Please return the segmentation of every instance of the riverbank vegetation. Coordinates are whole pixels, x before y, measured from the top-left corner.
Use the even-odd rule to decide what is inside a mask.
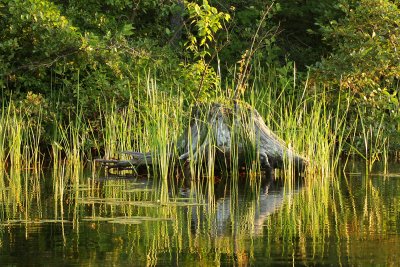
[[[187,116],[197,103],[244,101],[258,109],[268,125],[288,144],[307,157],[315,159],[320,152],[322,160],[333,160],[336,166],[339,156],[357,155],[365,159],[370,169],[376,160],[387,159],[388,155],[396,155],[399,149],[400,116],[398,106],[399,74],[399,2],[390,0],[283,1],[195,1],[83,1],[5,0],[0,3],[1,28],[0,33],[0,85],[2,93],[2,106],[0,136],[0,154],[2,167],[33,168],[64,160],[78,165],[100,156],[117,157],[119,151],[127,150],[172,152],[174,148],[169,146],[181,133],[187,123]]]
[[[0,229],[2,262],[13,265],[28,258],[41,264],[51,262],[50,253],[56,262],[119,263],[149,265],[165,264],[250,265],[302,262],[306,264],[359,265],[373,262],[392,265],[397,262],[399,224],[398,169],[388,170],[385,163],[376,175],[376,163],[399,159],[400,140],[399,87],[400,2],[396,0],[302,0],[250,1],[116,0],[0,0],[0,86],[2,97],[0,116]],[[198,156],[198,163],[188,162],[189,176],[182,175],[171,167],[178,164],[178,141],[188,126],[191,112],[200,106],[206,109],[217,102],[230,107],[237,105],[256,108],[268,127],[292,149],[310,161],[300,180],[294,178],[290,161],[271,181],[264,178],[250,141],[246,172],[238,168],[234,141],[230,173],[216,173],[212,163],[217,149],[211,145]],[[152,165],[149,176],[134,175],[124,176],[125,172],[103,173],[94,163],[94,158],[125,159],[129,157],[120,151],[151,152],[156,164]],[[232,127],[232,139],[256,135],[250,130]],[[378,255],[375,249],[377,240],[386,250]],[[25,256],[30,249],[35,249],[35,257]],[[364,161],[353,166],[352,157]],[[206,136],[212,145],[213,139],[211,130]]]

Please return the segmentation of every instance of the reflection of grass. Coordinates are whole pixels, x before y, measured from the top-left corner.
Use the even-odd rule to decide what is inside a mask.
[[[173,190],[169,190],[170,198],[166,204],[159,201],[161,188],[154,188],[152,181],[142,180],[107,180],[100,182],[93,182],[83,176],[78,187],[73,185],[65,187],[64,196],[58,204],[63,206],[64,211],[62,220],[54,209],[45,213],[38,213],[38,203],[44,207],[49,204],[40,200],[46,194],[38,189],[25,193],[25,181],[42,179],[21,176],[22,186],[17,200],[5,189],[9,210],[3,210],[2,227],[10,228],[20,226],[31,228],[46,224],[73,225],[76,230],[73,235],[69,234],[65,235],[65,244],[77,234],[84,247],[86,235],[90,235],[91,242],[98,242],[100,247],[108,237],[111,230],[115,236],[109,250],[115,252],[123,249],[132,260],[141,259],[140,264],[155,264],[171,260],[168,255],[174,255],[179,262],[189,264],[194,261],[212,265],[220,263],[249,264],[256,262],[261,250],[265,259],[272,258],[280,249],[283,256],[290,258],[291,253],[295,253],[297,258],[309,259],[310,255],[315,255],[316,259],[326,256],[331,252],[332,239],[336,240],[337,250],[349,257],[353,253],[361,253],[353,241],[360,240],[383,240],[396,226],[397,220],[389,210],[390,206],[400,207],[396,192],[400,185],[386,193],[389,197],[382,197],[381,188],[385,188],[383,179],[372,180],[368,178],[361,184],[351,181],[358,177],[306,180],[302,186],[289,188],[287,184],[281,188],[273,183],[275,194],[282,191],[283,205],[257,224],[255,220],[262,208],[260,191],[265,185],[239,181],[233,188],[228,183],[223,190],[216,190],[210,195],[206,183],[204,187],[195,182],[187,187],[185,197]],[[19,203],[12,210],[14,201]],[[215,204],[210,205],[210,197]],[[346,243],[349,247],[344,251]],[[8,207],[3,202],[2,207]]]

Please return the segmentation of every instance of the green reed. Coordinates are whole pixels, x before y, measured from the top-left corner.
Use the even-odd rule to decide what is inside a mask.
[[[259,85],[263,85],[262,97],[255,97],[259,90],[256,83],[250,94],[251,105],[255,106],[262,114],[268,125],[291,147],[310,160],[304,179],[306,189],[294,198],[295,186],[295,178],[291,163],[286,162],[286,171],[283,172],[286,183],[286,202],[280,213],[280,222],[283,240],[292,240],[297,237],[304,238],[311,237],[315,242],[328,237],[332,234],[332,224],[329,218],[332,214],[337,217],[340,210],[332,198],[331,191],[336,182],[335,173],[339,163],[339,157],[346,137],[344,116],[338,116],[339,110],[347,110],[347,107],[339,107],[334,111],[328,111],[327,102],[322,93],[312,95],[306,94],[307,87],[302,88],[301,94],[291,95],[284,92],[277,94],[272,87],[264,87],[265,83],[261,81]],[[171,140],[177,140],[176,129],[180,130],[184,128],[182,118],[177,120],[166,96],[158,93],[155,84],[150,83],[148,94],[148,101],[151,107],[145,111],[139,111],[137,116],[143,122],[140,135],[135,136],[145,144],[140,147],[141,151],[153,151],[156,168],[154,170],[159,177],[155,180],[160,182],[161,193],[157,198],[163,203],[170,203],[169,195],[175,190],[170,191],[174,185],[172,180],[167,178],[172,175],[170,167],[173,163],[170,156],[174,150]],[[198,131],[205,130],[204,138],[208,140],[208,147],[201,147],[202,142],[193,142],[192,131],[187,132],[188,136],[190,158],[197,160],[189,161],[190,179],[195,180],[191,184],[191,188],[203,193],[196,195],[197,201],[207,201],[211,217],[215,206],[213,198],[214,192],[213,178],[214,167],[212,163],[216,152],[215,138],[209,120],[210,105],[203,110],[204,117],[198,118]],[[252,121],[243,121],[247,114],[238,114],[236,118],[232,119],[231,133],[230,170],[231,178],[229,187],[231,193],[230,204],[233,216],[232,223],[236,229],[235,215],[237,211],[238,188],[239,156],[237,144],[247,139],[246,165],[254,169],[254,173],[259,173],[259,163],[256,156],[256,144],[257,138],[253,130]],[[256,205],[248,209],[248,218],[252,217],[257,208]],[[200,184],[204,176],[208,178],[205,192]],[[250,221],[242,227],[246,229],[254,228]],[[205,193],[210,197],[204,200],[201,196]],[[253,180],[257,181],[256,176],[248,176]],[[167,120],[172,113],[172,121]],[[237,127],[242,124],[249,127]],[[281,90],[289,90],[284,86]],[[332,196],[336,199],[342,196]]]
[[[299,239],[311,238],[315,244],[323,244],[323,240],[331,236],[336,226],[330,219],[339,217],[341,209],[337,207],[337,201],[341,199],[341,195],[335,195],[340,190],[334,190],[337,180],[336,174],[338,169],[341,153],[349,136],[345,120],[349,105],[348,103],[343,106],[337,106],[335,111],[328,107],[328,101],[324,90],[318,92],[312,88],[309,88],[308,82],[300,89],[294,79],[276,78],[266,75],[261,68],[258,77],[254,82],[249,98],[252,104],[258,109],[274,132],[284,140],[287,145],[309,160],[303,179],[304,189],[296,194],[298,181],[294,173],[292,162],[285,161],[285,169],[282,173],[285,181],[285,202],[276,219],[278,223],[276,227],[282,239],[289,243]]]
[[[263,96],[264,98],[254,97],[258,84],[255,83],[255,93],[251,96],[256,106],[264,107],[266,120],[276,133],[283,138],[288,145],[306,157],[309,161],[303,180],[303,187],[297,194],[295,177],[292,173],[290,162],[286,162],[286,167],[284,172],[286,196],[283,208],[273,217],[276,224],[272,227],[279,231],[279,235],[287,244],[299,239],[299,246],[306,250],[304,240],[309,239],[313,241],[315,251],[323,249],[324,240],[334,237],[341,238],[350,238],[349,233],[342,231],[350,219],[358,216],[344,204],[343,189],[338,175],[340,166],[342,152],[354,133],[354,128],[346,128],[348,124],[346,119],[350,101],[339,101],[335,111],[328,107],[328,103],[325,92],[308,94],[309,87],[303,87],[303,93],[290,95],[285,93],[268,90]],[[381,137],[379,129],[377,135],[372,135],[373,131],[369,128],[364,131],[366,152],[364,157],[367,164],[366,170],[371,169],[373,161],[377,159],[377,154],[385,142]],[[377,199],[370,203],[380,203]],[[281,90],[288,90],[286,86]]]
[[[364,151],[360,151],[355,145],[351,145],[352,150],[364,160],[367,172],[371,172],[374,164],[377,161],[384,159],[384,162],[387,164],[388,153],[387,148],[388,144],[388,140],[383,133],[384,129],[383,128],[384,116],[380,117],[379,123],[376,130],[372,125],[366,125],[365,120],[362,115],[363,113],[359,107],[357,117],[354,127],[356,130],[359,122],[362,133],[361,137],[363,141],[363,145]],[[355,136],[355,133],[354,131],[353,140],[353,144]],[[387,168],[387,166],[384,167]]]
[[[54,165],[58,164],[60,153],[53,150],[60,150],[70,165],[76,168],[75,173],[79,174],[78,168],[85,160],[90,159],[89,138],[92,142],[91,146],[98,151],[103,148],[105,158],[123,158],[128,156],[119,155],[119,151],[132,150],[154,153],[159,169],[155,172],[162,171],[162,177],[167,177],[170,173],[169,166],[173,165],[171,154],[176,151],[175,142],[185,126],[183,99],[172,98],[159,91],[155,82],[148,76],[147,81],[146,96],[146,100],[141,102],[136,98],[134,91],[127,107],[121,109],[114,103],[99,106],[101,125],[100,136],[98,141],[90,124],[86,121],[83,112],[78,108],[76,114],[70,116],[67,123],[57,121],[55,127],[55,134],[52,143],[52,153]],[[320,151],[329,151],[321,141],[321,137],[326,138],[327,134],[319,136],[320,128],[311,126],[319,123],[320,115],[323,114],[325,122],[332,114],[327,114],[319,102],[319,96],[315,96],[314,102],[309,100],[286,97],[287,82],[281,81],[271,78],[270,72],[259,74],[257,81],[259,88],[254,88],[250,101],[260,112],[268,124],[285,140],[297,150],[313,156],[313,150]],[[42,134],[40,127],[32,126],[26,130],[21,116],[13,111],[10,104],[8,110],[2,112],[2,118],[9,127],[1,132],[1,143],[6,147],[0,150],[0,156],[12,162],[16,166],[22,162],[33,158],[35,162],[40,162],[39,144]],[[241,142],[245,139],[250,141],[246,146],[247,166],[255,169],[259,169],[257,161],[255,145],[257,141],[251,122],[242,121],[246,114],[236,114],[232,122],[232,151],[230,164],[237,164],[239,156],[235,148],[237,142]],[[198,158],[198,160],[189,162],[193,177],[195,167],[202,166],[210,155],[212,160],[215,147],[211,130],[206,124],[208,113],[205,109],[202,127],[209,130],[206,138],[210,140],[209,155],[190,155]],[[212,176],[214,166],[211,159],[206,171],[207,176]],[[284,85],[280,94],[274,94],[276,86]],[[237,166],[231,166],[233,175],[238,172]],[[30,125],[41,125],[39,117],[36,122]],[[303,148],[303,143],[311,144],[307,148]],[[222,93],[219,97],[223,99],[228,97]],[[196,147],[196,149],[205,152],[204,148]],[[7,134],[13,138],[3,138]],[[303,125],[310,125],[307,130]],[[308,111],[310,104],[314,106]],[[21,160],[23,154],[26,160]],[[202,145],[198,142],[195,146]],[[241,123],[246,127],[240,127]],[[240,108],[241,113],[245,112]]]
[[[41,139],[43,134],[41,126],[41,112],[35,117],[29,117],[11,102],[7,107],[2,107],[0,118],[0,201],[1,217],[3,221],[8,221],[12,219],[24,220],[25,221],[30,220],[30,212],[32,205],[40,206],[40,183],[38,174],[42,165],[42,158],[39,148]]]
[[[209,120],[211,105],[206,103],[197,122],[198,132],[205,131],[197,143],[193,141],[192,131],[183,132],[188,123],[187,114],[191,114],[192,110],[185,112],[183,97],[173,97],[159,90],[155,81],[147,77],[145,100],[137,98],[133,91],[127,107],[120,107],[115,103],[99,106],[101,129],[94,129],[80,109],[66,122],[56,121],[51,148],[53,171],[54,218],[62,218],[72,213],[75,229],[79,228],[85,208],[89,205],[92,209],[91,220],[105,219],[115,224],[127,224],[127,230],[138,230],[135,224],[142,224],[146,218],[160,218],[159,223],[147,224],[128,238],[133,245],[144,242],[144,252],[150,265],[156,265],[158,254],[169,252],[174,245],[181,251],[186,249],[193,255],[206,263],[218,263],[224,253],[236,258],[235,263],[247,265],[251,260],[251,253],[247,254],[247,241],[253,237],[256,227],[253,219],[259,208],[259,189],[262,176],[257,151],[257,138],[251,116],[243,109],[235,110],[230,122],[230,146],[228,168],[230,172],[223,174],[230,179],[224,197],[230,209],[229,231],[212,238],[206,232],[215,228],[216,213],[219,203],[216,198],[214,164],[218,150],[212,125]],[[334,235],[341,235],[342,227],[347,221],[340,222],[342,215],[355,216],[344,203],[340,184],[336,175],[345,141],[348,137],[345,118],[348,106],[339,106],[334,110],[329,109],[325,92],[309,94],[310,89],[307,83],[300,89],[293,79],[278,78],[270,71],[258,69],[253,83],[250,87],[245,100],[259,111],[269,127],[292,148],[310,161],[304,176],[303,189],[298,192],[292,162],[285,161],[286,170],[280,173],[285,182],[283,207],[276,214],[266,220],[267,225],[277,233],[273,237],[284,241],[286,245],[298,240],[312,239],[316,246]],[[37,185],[41,178],[24,178],[19,170],[31,166],[40,167],[43,157],[38,147],[44,132],[39,128],[41,117],[35,123],[25,124],[23,116],[12,106],[3,109],[0,120],[0,169],[10,168],[10,174],[0,174],[0,191],[7,218],[17,216],[21,205],[25,207],[26,219],[33,199],[31,187],[40,195]],[[149,168],[154,175],[154,191],[128,188],[125,181],[108,181],[102,186],[82,179],[85,162],[91,159],[91,153],[86,149],[92,145],[98,151],[104,150],[104,157],[126,159],[130,157],[119,152],[129,150],[152,153],[153,164]],[[181,203],[176,194],[178,185],[173,166],[187,163],[190,176],[182,178],[189,180],[190,198],[189,203]],[[246,190],[249,204],[244,207],[240,205],[239,163],[240,157],[238,144],[245,142],[245,164],[249,173]],[[179,136],[186,134],[189,145],[190,162],[181,163],[176,159],[179,154]],[[373,187],[369,183],[366,187],[366,203],[377,209],[382,206]],[[368,208],[362,216],[373,223],[381,224],[371,219],[380,217],[370,213]],[[205,217],[194,226],[190,216]],[[65,198],[72,200],[66,210]],[[171,231],[180,234],[169,235]],[[227,98],[223,93],[219,98]],[[202,146],[204,139],[208,145]]]
[[[42,112],[40,109],[37,116],[29,116],[25,114],[23,109],[16,107],[12,101],[7,107],[3,106],[1,111],[0,120],[0,170],[11,169],[33,169],[37,171],[40,169],[43,159],[41,156],[40,145],[41,138],[43,137],[42,120]]]
[[[112,102],[110,106],[101,107],[99,103],[99,109],[101,113],[100,120],[101,118],[101,126],[103,129],[103,137],[102,135],[104,150],[104,158],[113,158],[121,156],[118,152],[138,149],[138,143],[134,143],[140,136],[140,130],[139,123],[137,123],[137,118],[135,110],[136,107],[131,98],[127,107],[119,111],[116,110],[116,104]],[[138,130],[134,127],[139,127]]]

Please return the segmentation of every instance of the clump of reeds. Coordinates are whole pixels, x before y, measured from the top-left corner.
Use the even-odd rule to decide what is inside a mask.
[[[41,112],[39,110],[39,115],[35,117],[28,117],[21,108],[16,107],[12,101],[6,106],[2,106],[0,117],[0,170],[10,169],[10,168],[18,170],[25,169],[32,169],[37,170],[41,168],[42,160],[40,149],[40,142],[43,135]]]
[[[140,100],[132,94],[126,107],[118,109],[116,103],[99,106],[101,129],[94,129],[80,109],[65,122],[55,119],[51,148],[55,218],[63,217],[66,193],[75,201],[74,219],[79,221],[78,205],[92,204],[94,217],[104,213],[111,217],[141,215],[156,218],[174,218],[172,227],[182,235],[167,236],[171,226],[164,221],[144,229],[149,263],[157,264],[157,253],[167,251],[172,245],[183,248],[182,234],[188,240],[188,250],[200,258],[212,255],[211,262],[219,262],[222,254],[237,255],[244,254],[247,242],[255,227],[253,217],[257,214],[260,184],[263,178],[256,147],[257,138],[252,121],[238,121],[249,116],[234,113],[231,122],[231,148],[228,172],[220,175],[228,177],[226,200],[231,212],[230,233],[213,239],[201,233],[215,226],[217,203],[215,192],[215,161],[218,150],[212,128],[207,126],[211,103],[205,103],[202,115],[197,119],[203,123],[208,146],[203,149],[200,142],[192,143],[191,131],[183,132],[188,125],[193,106],[185,108],[183,96],[172,96],[160,90],[155,82],[148,77],[145,98]],[[318,92],[309,87],[308,83],[297,85],[295,79],[275,76],[273,70],[266,71],[256,67],[256,74],[245,98],[246,103],[258,110],[270,128],[292,148],[310,161],[302,178],[297,177],[290,162],[286,162],[286,169],[274,179],[284,178],[284,204],[274,217],[267,219],[267,226],[277,231],[274,236],[285,244],[312,239],[316,245],[340,232],[341,212],[352,213],[345,206],[337,174],[341,152],[351,132],[346,129],[346,113],[349,106],[338,106],[333,110],[329,108],[324,90]],[[39,169],[42,165],[44,155],[39,151],[43,133],[40,116],[30,123],[26,123],[24,116],[11,102],[7,107],[3,107],[0,119],[0,202],[6,203],[1,211],[2,219],[19,215],[21,204],[28,213],[33,198],[29,196],[33,192],[40,196],[40,176],[22,175],[21,170],[30,168]],[[90,183],[83,179],[84,162],[92,159],[91,148],[103,153],[106,158],[129,158],[119,152],[127,150],[151,152],[154,162],[149,173],[153,175],[154,188],[150,191],[129,191],[124,181],[108,182],[101,188],[92,183],[86,192],[80,185]],[[187,141],[193,145],[189,148],[190,158],[194,158],[194,151],[201,151],[194,160],[186,162],[189,176],[181,178],[189,180],[190,202],[181,204],[177,199],[177,183],[173,167],[182,164],[176,160],[179,153],[179,137],[187,133]],[[245,144],[245,158],[248,183],[246,189],[250,196],[249,204],[245,208],[239,205],[239,143]],[[365,158],[376,158],[371,146],[379,147],[382,143],[378,140],[366,143]],[[378,203],[377,194],[372,186],[368,184],[367,189],[372,192],[368,197]],[[368,126],[363,126],[365,139],[371,140],[373,136]],[[193,227],[192,216],[206,216],[203,220]],[[142,234],[132,236],[132,242],[139,242]],[[130,223],[140,223],[145,219],[133,218]],[[229,96],[222,92],[219,97],[226,100]],[[179,209],[178,205],[186,205],[191,208]],[[113,223],[128,223],[124,219]],[[192,228],[196,229],[195,234],[190,233]]]

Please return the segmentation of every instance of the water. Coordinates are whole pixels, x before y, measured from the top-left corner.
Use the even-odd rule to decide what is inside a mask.
[[[252,265],[256,266],[297,265],[314,265],[399,266],[400,259],[400,175],[398,166],[393,165],[388,174],[376,171],[367,176],[359,167],[363,164],[354,166],[344,174],[330,179],[315,179],[311,181],[297,181],[290,184],[281,180],[251,184],[244,182],[235,183],[220,181],[212,191],[206,184],[188,183],[167,188],[157,181],[143,177],[124,179],[92,179],[92,174],[81,174],[79,185],[66,182],[63,186],[49,175],[39,175],[16,173],[0,176],[0,266],[40,266],[44,265],[63,266],[113,266],[176,265],[185,266]],[[168,190],[168,201],[162,200],[163,190]]]

